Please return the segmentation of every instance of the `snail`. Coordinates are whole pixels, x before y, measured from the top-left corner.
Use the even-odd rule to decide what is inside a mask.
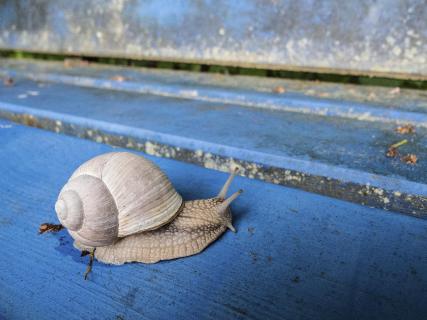
[[[127,152],[111,152],[94,157],[77,168],[60,192],[55,208],[59,220],[74,240],[74,246],[83,253],[90,253],[91,258],[85,276],[90,272],[94,257],[104,263],[120,265],[129,262],[155,263],[161,261],[194,255],[202,251],[228,229],[234,231],[229,204],[240,195],[241,189],[226,199],[226,193],[237,171],[232,172],[218,195],[214,198],[184,202],[167,177],[153,162],[141,156]]]

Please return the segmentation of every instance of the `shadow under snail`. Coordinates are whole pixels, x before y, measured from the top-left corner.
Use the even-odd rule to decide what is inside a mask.
[[[58,231],[64,226],[75,240],[74,246],[85,254],[90,254],[90,261],[85,274],[85,280],[90,271],[94,258],[105,263],[118,265],[130,262],[155,263],[161,261],[194,255],[202,251],[228,229],[234,231],[229,204],[241,194],[241,189],[226,199],[226,193],[237,171],[232,172],[217,197],[201,200],[183,201],[165,174],[150,160],[132,153],[124,152],[113,152],[97,156],[82,164],[72,175],[59,194],[55,209],[61,225],[43,224],[40,228],[40,233],[47,231]]]

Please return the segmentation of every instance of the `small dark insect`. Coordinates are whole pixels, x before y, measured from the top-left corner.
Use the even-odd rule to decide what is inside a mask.
[[[404,124],[406,125],[398,126],[395,130],[396,132],[400,134],[411,134],[415,133],[415,127],[411,124]]]
[[[14,81],[13,78],[9,77],[8,77],[3,80],[3,84],[6,86],[12,86],[14,85]]]
[[[63,227],[60,223],[59,225],[57,224],[44,223],[40,225],[39,230],[39,234],[42,234],[46,232],[58,232],[63,229]]]
[[[417,163],[418,159],[416,155],[414,154],[408,154],[404,156],[401,159],[401,161],[405,162],[407,164],[415,165]]]
[[[282,86],[276,86],[273,90],[274,93],[282,94],[286,92],[285,88]]]

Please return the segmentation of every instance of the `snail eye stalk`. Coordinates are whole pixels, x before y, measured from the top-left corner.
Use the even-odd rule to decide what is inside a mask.
[[[237,167],[235,167],[228,178],[217,197],[218,198],[224,200],[226,196],[228,190],[234,178],[239,170],[239,168]]]

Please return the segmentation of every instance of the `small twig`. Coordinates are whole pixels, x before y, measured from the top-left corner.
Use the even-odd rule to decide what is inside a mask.
[[[63,225],[59,224],[44,223],[40,225],[39,230],[39,234],[42,234],[48,232],[58,232],[64,228]]]
[[[408,141],[407,139],[406,139],[404,139],[390,146],[390,148],[392,148],[396,149],[401,146],[409,142]]]
[[[88,265],[84,274],[84,279],[87,280],[88,274],[91,272],[94,259],[94,256],[96,248],[89,252],[90,259]]]
[[[399,152],[398,152],[397,148],[407,143],[408,142],[407,139],[404,139],[390,146],[387,151],[386,156],[389,157],[393,158],[397,156],[398,156]]]

